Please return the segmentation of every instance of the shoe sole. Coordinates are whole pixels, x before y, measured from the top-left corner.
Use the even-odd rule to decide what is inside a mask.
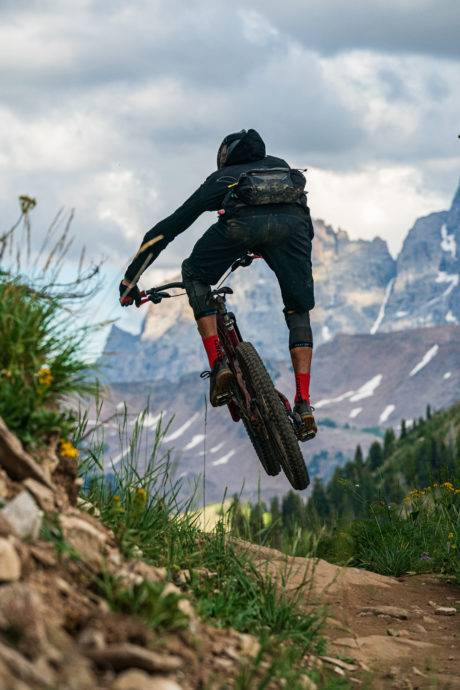
[[[217,379],[214,387],[212,399],[210,401],[212,406],[216,407],[224,405],[227,403],[229,398],[231,385],[234,379],[233,373],[228,369],[220,374]]]

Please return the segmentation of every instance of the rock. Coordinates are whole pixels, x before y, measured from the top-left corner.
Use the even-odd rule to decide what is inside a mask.
[[[163,677],[153,677],[142,671],[134,669],[131,669],[120,674],[116,679],[111,687],[111,690],[181,690],[181,687],[173,680]]]
[[[0,538],[0,581],[5,582],[10,582],[18,580],[21,575],[21,561],[13,545],[5,538]]]
[[[24,486],[29,492],[43,511],[50,512],[54,511],[56,507],[54,495],[53,491],[41,483],[29,477],[23,483]]]
[[[43,512],[32,497],[27,491],[22,491],[5,506],[1,512],[11,525],[18,536],[24,539],[28,538],[34,540],[38,538],[41,528],[43,517]]]
[[[426,629],[423,625],[419,624],[415,624],[413,628],[414,632],[418,633],[427,634],[427,630]]]
[[[335,667],[337,667],[350,672],[358,670],[359,666],[345,662],[340,659],[327,656],[321,656],[320,659],[326,663]]]
[[[10,431],[0,416],[0,464],[13,479],[22,480],[31,477],[52,489],[52,484],[45,474],[42,469],[23,448],[22,445],[15,435]]]
[[[8,476],[4,470],[0,467],[0,499],[4,499],[8,497],[8,485],[10,480],[9,480]]]
[[[365,613],[371,613],[377,616],[388,616],[394,618],[405,620],[409,618],[409,614],[407,610],[399,607],[382,605],[377,607],[364,607],[360,610]]]
[[[49,643],[45,624],[50,624],[50,618],[56,618],[45,606],[41,595],[27,583],[15,583],[0,588],[0,619],[2,627],[15,629],[18,634],[17,650],[25,655],[30,659],[37,659],[49,650]]]
[[[78,638],[79,644],[85,647],[97,649],[101,649],[105,647],[105,638],[104,633],[100,630],[90,627],[83,629]]]
[[[13,675],[26,683],[36,684],[40,687],[48,687],[52,686],[53,682],[52,676],[45,674],[34,667],[36,666],[23,657],[19,652],[8,646],[0,642],[0,659],[8,668]]]
[[[306,690],[317,690],[317,686],[315,682],[308,676],[306,675],[302,675],[300,679],[300,683],[302,687]]]
[[[84,498],[80,496],[77,499],[76,506],[81,510],[86,512],[94,517],[99,518],[100,516],[100,510],[89,501]]]
[[[387,634],[393,637],[410,637],[410,633],[408,630],[404,629],[400,629],[388,628],[387,630]]]
[[[13,534],[14,535],[15,533],[13,528],[5,516],[0,513],[0,537],[5,537],[9,536]]]
[[[457,612],[456,608],[453,607],[439,606],[435,609],[435,614],[438,615],[442,615],[451,616],[456,614]]]
[[[57,562],[56,553],[53,544],[38,543],[30,546],[30,554],[38,563],[46,568],[52,568],[56,566]]]
[[[192,604],[189,599],[182,598],[177,602],[177,606],[180,611],[191,620],[196,619],[196,614]]]
[[[413,674],[421,677],[426,678],[427,676],[416,667],[415,666],[411,668],[413,669],[412,670]]]
[[[141,576],[143,580],[146,580],[154,582],[158,582],[166,580],[167,576],[167,572],[166,568],[153,566],[146,563],[142,561],[134,561],[130,566],[132,565],[132,571],[137,574]]]
[[[239,636],[241,645],[241,651],[244,656],[254,658],[259,654],[261,646],[257,638],[252,635],[248,634],[241,633]]]
[[[152,673],[157,672],[172,672],[178,670],[182,665],[182,659],[177,656],[160,654],[130,643],[123,643],[109,645],[103,649],[99,650],[84,650],[87,657],[93,661],[98,667],[112,669],[116,671],[120,671],[133,667]]]
[[[82,559],[84,561],[93,568],[98,571],[103,567],[103,553],[107,540],[106,534],[85,519],[73,515],[65,514],[60,516],[60,522],[65,539],[77,552]]]
[[[436,620],[429,616],[423,616],[423,622],[427,624],[435,624],[436,622]]]

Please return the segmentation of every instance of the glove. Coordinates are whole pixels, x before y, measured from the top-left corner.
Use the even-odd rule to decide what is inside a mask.
[[[119,286],[120,300],[120,304],[123,306],[129,306],[135,303],[139,306],[141,299],[141,295],[137,285],[129,287],[122,282],[121,281]]]

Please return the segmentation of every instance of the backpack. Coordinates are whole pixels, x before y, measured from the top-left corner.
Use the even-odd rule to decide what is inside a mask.
[[[302,172],[298,169],[280,168],[266,168],[250,170],[241,174],[237,182],[229,185],[230,194],[239,201],[246,205],[257,205],[300,202],[305,193],[306,179]]]

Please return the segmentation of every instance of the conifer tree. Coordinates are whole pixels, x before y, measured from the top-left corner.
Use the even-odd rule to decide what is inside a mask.
[[[371,471],[374,471],[380,467],[383,463],[383,450],[381,445],[378,441],[374,441],[371,445],[369,449],[368,460],[368,464]]]

